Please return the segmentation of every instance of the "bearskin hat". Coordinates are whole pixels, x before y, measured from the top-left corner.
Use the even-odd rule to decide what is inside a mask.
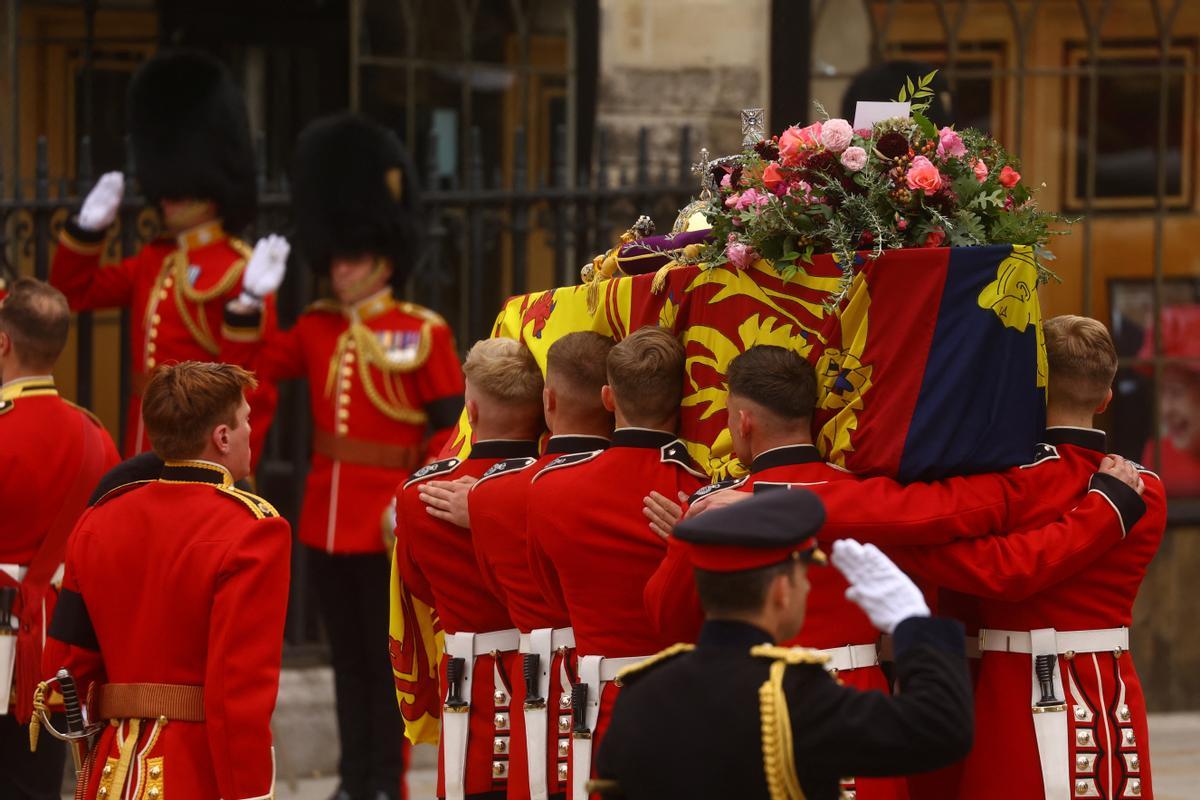
[[[226,67],[212,56],[191,49],[163,52],[140,67],[130,83],[128,103],[129,123],[136,172],[143,191],[149,200],[195,198],[216,201],[227,231],[238,234],[254,219],[257,201],[254,153],[244,99]]]
[[[410,267],[418,261],[420,245],[419,186],[408,154],[393,132],[359,114],[345,113],[315,120],[302,131],[298,140],[294,172],[293,193],[297,246],[308,265],[320,274],[328,270],[332,259],[372,254],[390,259],[393,266],[393,284],[402,283]]]

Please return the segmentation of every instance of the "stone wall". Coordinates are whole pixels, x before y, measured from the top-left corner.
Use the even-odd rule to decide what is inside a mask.
[[[651,174],[657,176],[664,165],[673,169],[678,162],[678,139],[681,126],[691,126],[693,148],[707,147],[716,155],[740,150],[741,132],[738,112],[743,108],[766,106],[769,86],[766,76],[769,47],[770,0],[600,0],[601,29],[597,125],[608,130],[610,149],[615,164],[631,169],[636,162],[638,129],[645,126],[650,132]]]
[[[1200,576],[1200,526],[1169,527],[1158,553],[1149,568],[1134,609],[1131,648],[1151,711],[1176,711],[1200,709],[1200,604],[1196,585]]]

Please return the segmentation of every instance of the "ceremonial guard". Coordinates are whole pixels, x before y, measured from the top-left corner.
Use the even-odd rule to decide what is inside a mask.
[[[231,798],[261,800],[273,797],[275,773],[270,721],[276,701],[288,591],[291,539],[289,526],[264,499],[232,486],[250,473],[249,406],[243,394],[254,387],[254,377],[234,365],[184,362],[157,368],[146,388],[141,407],[151,445],[166,462],[160,478],[115,488],[83,515],[71,536],[62,591],[42,665],[49,682],[39,687],[37,701],[61,691],[67,711],[67,731],[53,729],[30,735],[35,748],[49,732],[70,737],[78,760],[79,796],[88,800],[197,799]]]
[[[562,596],[573,627],[578,659],[578,683],[575,689],[571,755],[572,798],[584,799],[584,785],[591,773],[593,745],[601,741],[618,687],[612,684],[618,671],[669,644],[652,625],[641,600],[644,585],[666,553],[666,542],[645,527],[641,501],[651,490],[673,498],[680,492],[694,492],[708,477],[693,463],[675,433],[684,377],[684,347],[665,329],[646,326],[612,347],[606,363],[607,381],[602,394],[605,406],[615,412],[616,426],[610,448],[556,458],[538,472],[530,489],[528,530],[531,565],[549,602]]]
[[[895,637],[898,692],[895,696],[843,686],[829,675],[829,657],[816,650],[775,646],[775,642],[793,638],[803,625],[810,573],[820,558],[815,537],[824,518],[821,502],[806,490],[760,495],[736,507],[717,510],[679,524],[675,536],[687,546],[707,618],[696,646],[677,645],[619,674],[623,686],[598,758],[599,790],[627,798],[739,798],[836,800],[841,775],[898,775],[940,767],[964,756],[971,746],[971,695],[961,626],[949,620],[933,619],[918,588],[875,547],[850,540],[836,542],[832,558],[850,586],[849,595],[880,630]]]
[[[418,253],[417,186],[402,147],[392,133],[360,115],[339,115],[310,123],[298,140],[294,189],[297,241],[303,261],[329,282],[334,298],[316,301],[288,331],[270,333],[256,344],[251,362],[262,380],[307,378],[313,425],[313,449],[298,529],[329,641],[335,676],[340,747],[340,800],[396,798],[401,788],[403,723],[395,703],[386,643],[388,634],[388,540],[392,526],[391,502],[397,485],[443,447],[462,409],[462,376],[452,333],[440,315],[394,296]],[[289,245],[278,236],[266,240],[261,280],[272,289],[282,281]],[[261,303],[237,301],[226,309],[226,325],[241,330],[258,330]]]
[[[50,281],[66,295],[73,311],[128,307],[133,321],[131,338],[132,394],[126,418],[126,458],[149,449],[139,404],[147,381],[156,365],[191,359],[245,362],[231,345],[250,333],[222,326],[223,306],[244,292],[264,297],[266,311],[253,335],[274,328],[274,301],[245,274],[253,253],[238,236],[255,217],[256,204],[254,157],[244,100],[225,67],[210,56],[195,51],[174,51],[159,55],[141,67],[133,77],[128,95],[128,122],[138,180],[147,199],[161,212],[164,234],[118,264],[102,268],[101,261],[124,194],[124,176],[118,172],[104,174],[86,198],[78,216],[67,220],[51,265]],[[251,394],[254,456],[257,460],[274,409],[274,389],[266,384]]]
[[[1105,492],[1122,517],[1121,536],[1087,562],[1058,575],[1047,575],[1063,559],[1041,540],[1007,553],[987,539],[895,553],[906,569],[951,590],[979,596],[981,660],[976,693],[977,743],[964,768],[959,797],[985,798],[1152,797],[1145,700],[1129,647],[1133,603],[1147,568],[1158,549],[1165,526],[1165,497],[1158,476],[1139,469],[1144,492],[1138,504],[1105,485],[1092,487]],[[1082,317],[1062,315],[1044,323],[1050,377],[1046,434],[1035,462],[1021,470],[1033,502],[1022,503],[1020,527],[1033,527],[1085,501],[1080,489],[1105,458],[1105,434],[1093,427],[1093,415],[1107,407],[1118,360],[1110,335],[1100,322]],[[1002,765],[1006,780],[997,783],[993,777]]]
[[[435,608],[445,635],[445,653],[440,670],[443,700],[437,795],[453,800],[505,797],[508,778],[513,689],[510,683],[520,639],[505,604],[489,589],[480,572],[471,532],[428,513],[419,495],[424,481],[478,479],[498,465],[529,464],[537,458],[537,440],[543,431],[541,371],[529,350],[516,340],[497,338],[476,342],[465,360],[466,412],[474,438],[468,457],[437,460],[414,473],[396,492],[395,569],[412,595]]]
[[[553,342],[547,353],[543,411],[551,436],[540,459],[515,459],[498,463],[471,486],[468,496],[469,525],[484,584],[503,602],[520,634],[520,659],[514,660],[509,682],[512,689],[508,797],[512,800],[545,800],[549,797],[564,797],[567,784],[571,688],[573,682],[574,638],[565,602],[545,598],[533,576],[527,555],[530,480],[557,457],[606,449],[612,436],[613,416],[601,403],[601,390],[606,382],[605,364],[613,340],[594,332],[573,332]]]
[[[69,534],[101,475],[118,460],[112,439],[93,415],[59,397],[51,372],[68,338],[70,313],[66,299],[53,287],[31,278],[20,278],[8,287],[8,295],[0,301],[0,509],[0,677],[0,796],[17,800],[58,800],[66,751],[57,741],[36,754],[29,753],[27,725],[32,717],[34,690],[41,677],[41,657],[46,628],[55,606]]]

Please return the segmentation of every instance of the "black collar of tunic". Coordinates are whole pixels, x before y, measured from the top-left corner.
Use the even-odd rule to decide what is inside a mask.
[[[529,457],[536,458],[538,454],[537,442],[533,440],[502,440],[498,439],[480,441],[473,443],[468,459],[504,459]]]
[[[1088,449],[1101,453],[1107,453],[1106,432],[1097,429],[1060,426],[1046,428],[1043,441],[1047,444],[1056,445],[1066,444]]]
[[[762,644],[773,644],[773,637],[766,631],[753,624],[732,620],[707,620],[702,626],[697,643],[698,648],[732,648],[746,651],[755,646]]]
[[[545,451],[546,455],[574,454],[607,449],[611,442],[604,437],[588,435],[557,435],[550,438]]]
[[[775,467],[822,462],[822,459],[815,445],[807,443],[779,447],[766,451],[754,458],[750,467],[750,472],[755,473]]]
[[[611,447],[628,447],[652,449],[659,449],[677,440],[677,435],[671,432],[631,427],[618,429],[614,433],[611,443]]]
[[[232,485],[231,474],[219,465],[196,461],[165,461],[158,479],[165,482],[186,483],[203,483],[224,486]]]

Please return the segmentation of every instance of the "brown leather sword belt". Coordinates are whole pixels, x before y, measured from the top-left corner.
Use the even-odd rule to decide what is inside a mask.
[[[201,722],[205,720],[203,686],[147,683],[103,684],[98,693],[98,718],[106,720],[147,719],[165,718],[169,720],[188,722]]]
[[[397,445],[338,436],[326,430],[315,430],[314,435],[313,448],[315,452],[335,461],[411,472],[419,466],[421,458],[420,449],[414,445]]]

